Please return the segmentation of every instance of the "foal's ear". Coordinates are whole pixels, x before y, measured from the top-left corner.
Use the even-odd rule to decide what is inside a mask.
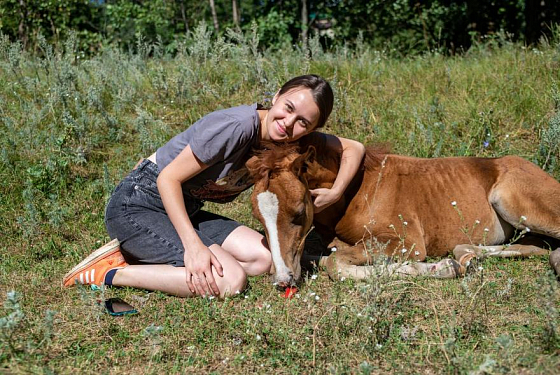
[[[310,164],[314,162],[316,155],[316,150],[314,146],[309,146],[306,151],[297,158],[294,162],[292,166],[294,172],[298,177],[302,177],[303,175],[307,173],[307,169]]]
[[[258,157],[256,156],[252,156],[246,161],[245,165],[247,168],[251,176],[254,178],[255,175],[258,174],[258,167],[260,163],[258,161]]]
[[[265,187],[269,186],[268,185],[268,181],[270,176],[270,169],[265,167],[263,164],[262,158],[260,158],[256,155],[248,159],[245,165],[254,183],[260,182],[264,183]]]

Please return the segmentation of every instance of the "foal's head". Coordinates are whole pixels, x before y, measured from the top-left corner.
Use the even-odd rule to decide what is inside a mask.
[[[304,239],[311,226],[313,219],[313,205],[306,178],[307,166],[314,160],[315,152],[314,147],[309,147],[304,153],[300,153],[298,145],[278,145],[270,144],[263,150],[259,151],[247,162],[247,166],[253,177],[255,184],[252,198],[253,214],[264,226],[273,261],[274,282],[283,287],[294,285],[301,275],[300,259],[303,251]]]

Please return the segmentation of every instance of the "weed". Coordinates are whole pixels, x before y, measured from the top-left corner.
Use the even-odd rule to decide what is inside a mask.
[[[560,167],[558,164],[558,160],[560,160],[560,93],[557,86],[553,85],[553,98],[555,106],[555,112],[549,121],[547,127],[542,130],[538,151],[537,161],[541,165],[543,169],[551,173],[557,172]]]
[[[546,350],[553,351],[560,349],[560,327],[558,324],[559,312],[554,301],[557,295],[558,289],[556,278],[552,271],[550,271],[545,275],[539,277],[538,282],[541,292],[539,300],[545,321],[542,333],[542,339]]]
[[[4,308],[8,314],[0,319],[0,332],[2,340],[1,344],[4,349],[2,352],[7,349],[7,353],[12,357],[16,357],[18,350],[17,344],[15,343],[17,331],[21,324],[25,316],[21,309],[20,305],[21,295],[14,291],[7,292],[6,300],[4,302]]]

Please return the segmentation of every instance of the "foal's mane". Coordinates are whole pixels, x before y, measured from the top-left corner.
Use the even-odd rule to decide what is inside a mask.
[[[283,169],[286,165],[285,160],[289,155],[300,155],[300,148],[299,144],[289,143],[284,143],[262,142],[259,148],[253,150],[253,156],[256,157],[256,163],[251,163],[250,168],[251,172],[254,177],[264,177],[276,171]]]
[[[366,146],[366,154],[364,158],[364,162],[363,163],[365,170],[375,170],[380,166],[384,159],[386,155],[391,153],[391,148],[389,144],[383,143],[378,143],[371,145]]]

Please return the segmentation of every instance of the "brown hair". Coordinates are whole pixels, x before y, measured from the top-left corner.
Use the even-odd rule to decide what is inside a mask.
[[[304,75],[293,78],[284,84],[278,92],[279,96],[298,88],[307,88],[311,90],[312,96],[320,111],[318,123],[315,129],[323,127],[332,111],[334,99],[333,91],[330,85],[326,80],[319,76],[314,74]]]

